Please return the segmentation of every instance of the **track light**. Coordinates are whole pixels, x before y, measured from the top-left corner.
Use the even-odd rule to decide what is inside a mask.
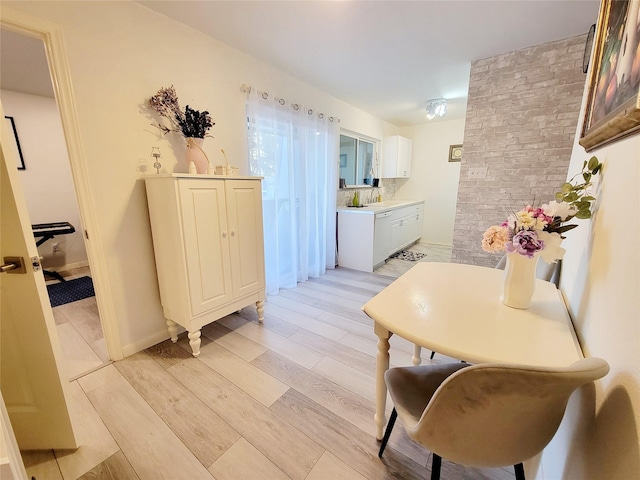
[[[428,100],[426,108],[427,114],[427,119],[431,120],[435,118],[436,116],[440,117],[444,117],[446,113],[446,99],[442,98]]]

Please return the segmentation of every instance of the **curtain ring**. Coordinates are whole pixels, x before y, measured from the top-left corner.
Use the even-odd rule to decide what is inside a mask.
[[[330,117],[329,118],[329,122],[334,122],[334,117],[332,116]]]
[[[324,118],[324,114],[323,113],[319,113],[318,115],[320,119],[323,119]]]
[[[308,115],[312,115],[313,114],[313,110],[311,109],[310,109],[307,111]]]
[[[278,103],[281,105],[284,105],[285,104],[285,100],[281,98],[282,99],[278,99]]]
[[[268,93],[264,92],[263,91],[262,95],[261,95],[264,100],[268,99],[269,96]]]
[[[297,111],[299,110],[299,105],[297,104],[292,104],[292,108]]]

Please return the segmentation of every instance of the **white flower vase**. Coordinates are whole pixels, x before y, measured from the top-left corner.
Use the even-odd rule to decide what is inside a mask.
[[[195,165],[195,173],[200,174],[206,174],[208,169],[209,161],[207,156],[202,147],[205,138],[200,138],[186,137],[187,147],[187,164],[189,167],[189,173],[193,173],[191,164]]]
[[[514,308],[521,309],[526,309],[530,306],[535,287],[537,263],[540,255],[536,254],[532,258],[518,253],[506,253],[506,264],[503,276],[503,284],[501,300],[504,305]]]

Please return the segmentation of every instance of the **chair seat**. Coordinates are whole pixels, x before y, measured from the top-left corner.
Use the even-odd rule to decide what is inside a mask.
[[[438,365],[428,365],[405,368],[393,368],[385,372],[385,379],[393,402],[400,418],[406,426],[411,427],[419,421],[428,403],[438,388],[447,377],[461,369],[470,366],[467,364],[457,363]]]

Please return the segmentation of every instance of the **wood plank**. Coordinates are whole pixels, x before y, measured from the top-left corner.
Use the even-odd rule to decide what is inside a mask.
[[[21,456],[27,473],[30,478],[34,477],[38,480],[40,479],[53,480],[64,480],[61,472],[55,458],[53,450],[39,450],[37,451],[21,451]]]
[[[67,378],[74,378],[86,372],[90,371],[103,364],[102,360],[85,341],[70,322],[56,325],[62,353],[63,371]]]
[[[240,438],[239,434],[190,391],[180,384],[147,353],[142,352],[115,363],[116,367],[138,393],[205,467],[209,467],[229,448]],[[187,361],[193,362],[198,360],[192,358]]]
[[[289,480],[288,476],[248,442],[245,439],[241,438],[218,460],[208,469],[217,480],[249,480],[258,479],[281,480]]]
[[[280,319],[270,314],[265,311],[264,316],[264,323],[260,324],[257,317],[257,312],[253,309],[242,309],[238,315],[246,320],[254,323],[281,335],[287,337],[300,330],[302,328],[298,326]],[[268,301],[264,303],[267,305]]]
[[[170,368],[169,372],[181,383],[193,392],[267,458],[294,480],[303,480],[311,470],[324,451],[319,445],[302,432],[307,428],[297,429],[239,388],[201,362],[183,362]]]
[[[271,410],[290,423],[304,431],[315,441],[335,456],[349,465],[361,475],[370,480],[395,478],[407,480],[427,478],[427,469],[392,449],[385,453],[384,461],[377,458],[379,446],[373,435],[368,434],[353,425],[305,396],[296,390],[291,389],[271,406]]]
[[[325,452],[305,480],[325,480],[329,479],[352,480],[366,480],[366,478],[361,475],[347,464],[335,456],[328,452]]]
[[[275,317],[312,332],[316,334],[337,341],[348,333],[343,329],[318,321],[312,318],[271,303],[265,305],[265,313],[268,313],[270,317]]]
[[[249,362],[266,351],[266,348],[226,327],[219,322],[214,322],[202,328],[201,333],[219,345],[232,352],[236,355]]]
[[[375,426],[372,420],[375,412],[375,407],[374,403],[331,381],[316,372],[305,369],[273,352],[267,352],[254,360],[253,364],[273,376],[288,384],[315,402],[341,417],[343,421],[347,421],[371,435],[375,435]]]
[[[179,478],[213,478],[207,470],[167,426],[124,378],[120,377],[91,390],[88,394],[91,401],[141,480],[155,480],[162,479],[173,480]]]
[[[76,479],[87,472],[119,451],[119,447],[77,381],[70,382],[68,390],[69,396],[69,410],[79,448],[73,451],[63,450],[58,450],[54,452],[60,469],[65,479]]]
[[[292,299],[282,295],[271,295],[267,297],[269,302],[282,307],[307,316],[312,318],[316,318],[325,312],[322,309],[312,306],[307,303]]]
[[[167,340],[146,349],[145,352],[161,366],[166,369],[189,358],[193,358],[192,354],[180,346],[168,339]]]
[[[376,366],[374,356],[359,351],[310,332],[302,330],[291,336],[292,339],[307,347],[341,362],[349,365],[359,371],[374,377]]]
[[[273,377],[221,346],[213,343],[201,349],[201,353],[198,359],[231,382],[265,406],[269,406],[288,390],[289,386]]]
[[[243,323],[237,321],[227,322],[234,317],[232,315],[218,321],[225,325],[237,327],[234,331],[275,352],[307,368],[311,368],[325,356],[304,346],[299,343],[282,336],[258,324],[246,321],[239,316]]]
[[[118,451],[107,459],[79,478],[79,480],[139,480],[139,478],[122,452]]]

